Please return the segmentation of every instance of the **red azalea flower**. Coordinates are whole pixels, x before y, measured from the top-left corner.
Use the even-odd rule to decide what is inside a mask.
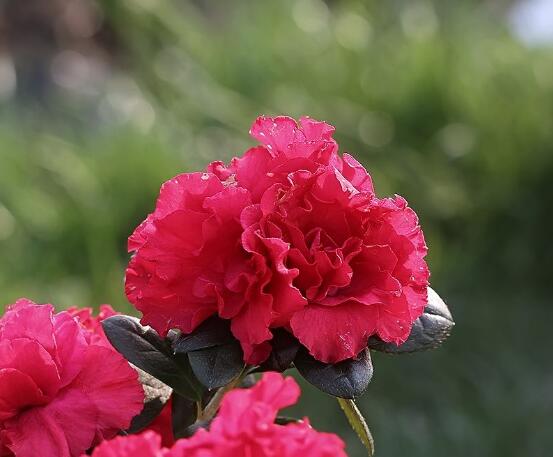
[[[222,402],[218,416],[213,420],[209,430],[201,429],[190,438],[179,440],[171,449],[161,448],[161,438],[151,431],[135,436],[119,437],[101,444],[93,452],[92,457],[228,457],[245,456],[268,457],[346,457],[343,441],[334,434],[320,433],[311,428],[307,419],[300,423],[283,425],[276,425],[274,421],[279,410],[296,402],[300,394],[299,385],[291,378],[286,378],[276,373],[265,373],[261,381],[249,389],[237,389],[227,393]]]
[[[100,308],[98,315],[94,317],[92,308],[83,308],[71,307],[66,310],[79,322],[79,324],[89,331],[87,336],[96,344],[101,345],[105,345],[111,348],[111,344],[107,338],[101,324],[103,320],[120,313],[116,312],[109,304],[102,304]],[[175,441],[172,428],[172,402],[170,398],[159,415],[148,425],[144,431],[148,430],[152,431],[161,436],[161,445],[164,447],[169,447],[173,445]]]
[[[96,344],[111,346],[103,330],[101,322],[109,317],[119,314],[108,304],[100,305],[100,310],[96,318],[93,314],[92,308],[85,308],[71,307],[66,310],[68,312],[73,316],[82,327],[89,331],[87,334],[89,342],[91,340]]]
[[[161,437],[152,431],[146,431],[139,435],[133,435],[115,438],[109,441],[105,441],[95,448],[92,457],[171,457],[169,450],[161,448]],[[86,457],[84,454],[82,457]]]
[[[295,424],[279,425],[274,423],[280,409],[295,404],[300,394],[300,388],[292,377],[284,378],[281,374],[269,372],[264,374],[261,380],[250,389],[236,389],[226,394],[221,404],[220,411],[210,426],[209,431],[201,429],[189,439],[177,441],[172,451],[171,457],[224,457],[245,456],[268,457],[346,457],[343,441],[334,434],[322,433],[311,428],[307,419]]]
[[[325,123],[302,117],[299,124],[289,117],[259,117],[250,132],[263,145],[248,150],[243,157],[233,159],[228,167],[220,162],[210,164],[206,173],[182,174],[162,185],[155,211],[129,237],[129,250],[135,252],[126,273],[126,292],[129,299],[143,314],[143,321],[164,336],[171,327],[189,333],[213,313],[231,321],[232,332],[242,345],[245,359],[250,364],[261,363],[269,353],[270,328],[283,327],[292,332],[318,360],[333,363],[355,356],[366,346],[369,336],[376,334],[385,341],[399,344],[407,339],[413,322],[421,315],[427,302],[428,269],[424,259],[427,250],[417,217],[402,197],[380,199],[375,196],[371,178],[360,164],[348,154],[337,155],[338,146],[332,137],[334,128]]]
[[[53,305],[39,305],[22,298],[9,308],[0,321],[0,443],[1,455],[23,457],[73,457],[78,456],[97,442],[112,437],[120,430],[128,427],[133,416],[141,412],[144,395],[136,373],[116,351],[103,344],[97,344],[88,331],[84,328],[67,312],[54,313]]]

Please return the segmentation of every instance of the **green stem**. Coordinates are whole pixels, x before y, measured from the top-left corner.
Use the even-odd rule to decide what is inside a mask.
[[[196,401],[196,421],[202,420],[201,419],[202,415],[203,417],[202,402],[200,401]]]
[[[363,416],[354,401],[341,398],[337,398],[339,404],[352,428],[357,434],[363,444],[366,448],[370,457],[374,456],[374,441],[371,433]]]

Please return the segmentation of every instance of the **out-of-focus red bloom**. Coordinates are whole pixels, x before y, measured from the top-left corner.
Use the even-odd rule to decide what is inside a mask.
[[[92,308],[81,308],[73,307],[66,309],[79,323],[83,327],[89,331],[88,338],[93,340],[95,344],[111,346],[104,332],[101,322],[105,319],[118,314],[109,304],[100,305],[100,309],[98,315],[94,316]],[[173,445],[175,441],[172,428],[172,401],[169,399],[162,411],[146,428],[144,431],[149,430],[161,436],[161,446],[165,447],[169,447]]]
[[[218,415],[213,421],[209,430],[200,430],[189,439],[177,441],[172,453],[172,457],[228,457],[249,455],[259,457],[346,457],[343,441],[334,434],[322,433],[311,428],[307,419],[300,423],[283,425],[274,424],[278,410],[296,403],[300,393],[299,385],[290,377],[284,378],[281,374],[269,372],[264,374],[262,380],[250,389],[237,389],[230,392],[224,398]]]
[[[95,448],[92,457],[171,457],[169,450],[161,448],[161,437],[152,431],[146,431],[139,435],[122,436],[113,439],[109,441],[105,441]],[[84,455],[81,457],[88,457]]]
[[[283,425],[278,425],[274,423],[278,410],[296,403],[300,393],[299,387],[292,378],[286,378],[276,373],[265,373],[261,381],[249,389],[237,389],[227,393],[222,402],[218,416],[213,421],[209,430],[201,429],[190,438],[178,440],[171,449],[161,449],[161,437],[148,431],[138,436],[120,437],[108,442],[103,443],[93,452],[92,457],[235,457],[239,456],[274,457],[346,457],[343,441],[335,435],[315,431],[306,419],[299,423]]]
[[[220,162],[210,163],[206,173],[181,174],[162,186],[155,210],[135,231],[129,239],[129,250],[135,252],[126,273],[126,292],[129,299],[143,314],[143,321],[164,335],[171,328],[178,328],[188,334],[213,313],[231,321],[231,331],[241,343],[246,361],[251,364],[263,362],[270,350],[271,328],[282,327],[292,332],[317,360],[333,363],[355,356],[366,346],[368,337],[375,334],[385,341],[399,344],[407,339],[413,323],[422,313],[426,304],[429,272],[424,258],[427,250],[417,217],[402,197],[378,199],[375,194],[371,178],[360,164],[350,155],[338,156],[338,145],[332,137],[335,128],[325,123],[303,117],[299,122],[287,117],[259,117],[249,132],[263,145],[252,148],[226,166]]]
[[[104,344],[111,348],[111,345],[107,339],[102,327],[101,322],[109,317],[119,314],[109,304],[102,304],[100,308],[98,315],[94,317],[92,308],[85,308],[71,307],[66,310],[77,320],[77,322],[88,331],[89,342],[91,339],[96,344]]]
[[[52,305],[39,305],[22,298],[9,308],[0,321],[0,445],[3,455],[21,457],[76,457],[101,440],[112,437],[120,430],[128,427],[133,416],[142,410],[144,394],[137,378],[137,374],[115,350],[102,343],[98,345],[89,333],[69,312],[55,313]]]

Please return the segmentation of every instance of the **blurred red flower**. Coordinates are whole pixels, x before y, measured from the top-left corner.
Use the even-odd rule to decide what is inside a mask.
[[[171,457],[169,450],[161,447],[161,437],[152,431],[147,431],[137,435],[133,435],[118,437],[109,441],[105,441],[95,448],[92,457]],[[87,457],[85,454],[81,457]]]
[[[211,163],[205,173],[188,173],[177,176],[163,185],[155,209],[129,238],[129,250],[134,253],[126,272],[126,292],[129,299],[143,314],[143,321],[164,335],[173,327],[188,334],[213,313],[231,321],[231,330],[242,346],[246,363],[261,363],[270,353],[271,328],[283,327],[292,332],[316,359],[332,363],[357,355],[366,345],[368,337],[376,333],[383,341],[399,344],[407,340],[413,321],[421,315],[427,302],[428,268],[424,260],[427,250],[417,217],[402,197],[378,199],[375,195],[371,178],[360,164],[348,154],[339,157],[332,126],[305,117],[297,122],[289,117],[259,117],[249,132],[263,145],[252,148],[226,166],[220,162]]]
[[[144,394],[136,372],[114,349],[92,337],[90,331],[81,326],[71,314],[65,311],[55,314],[53,305],[38,305],[26,299],[20,299],[8,309],[0,321],[0,455],[23,457],[76,457],[99,441],[112,437],[119,431],[128,427],[133,416],[142,411]]]
[[[171,457],[229,457],[247,455],[263,457],[346,457],[343,441],[337,435],[318,432],[312,428],[306,418],[301,422],[284,425],[279,425],[274,423],[280,409],[296,404],[300,394],[300,389],[295,380],[273,372],[266,372],[258,383],[249,389],[235,389],[225,395],[218,414],[210,426],[209,430],[201,429],[189,439],[177,441],[172,451]]]
[[[70,307],[65,311],[69,312],[82,327],[89,331],[85,334],[88,340],[100,345],[106,345],[111,348],[112,347],[105,334],[102,327],[101,322],[109,317],[119,314],[109,304],[102,304],[100,308],[98,315],[94,317],[92,308],[86,308]]]
[[[268,457],[346,457],[342,440],[333,434],[318,432],[311,428],[306,418],[301,422],[284,425],[274,424],[279,410],[296,403],[300,393],[299,387],[292,377],[285,378],[278,373],[264,373],[262,380],[249,389],[235,389],[224,396],[218,416],[211,423],[209,430],[200,429],[190,438],[178,440],[171,449],[161,449],[161,438],[150,430],[138,436],[120,437],[103,443],[95,449],[91,457],[228,457],[245,456]]]

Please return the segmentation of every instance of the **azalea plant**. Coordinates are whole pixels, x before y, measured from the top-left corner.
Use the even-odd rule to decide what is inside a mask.
[[[371,350],[397,354],[431,349],[443,343],[454,325],[448,307],[429,286],[429,269],[424,259],[428,250],[416,214],[402,197],[377,198],[370,175],[350,154],[339,155],[332,126],[309,118],[259,117],[249,132],[260,143],[227,164],[213,161],[203,172],[181,174],[163,184],[154,211],[136,228],[127,245],[132,256],[126,271],[125,291],[130,302],[142,313],[142,319],[118,314],[106,305],[95,318],[89,309],[72,308],[55,314],[52,305],[37,305],[23,298],[10,307],[0,322],[0,456],[78,457],[86,452],[96,457],[131,456],[345,456],[344,444],[336,435],[317,432],[303,419],[279,416],[279,410],[296,402],[300,392],[294,380],[278,374],[292,368],[327,395],[335,397],[371,456],[375,450],[372,436],[354,400],[365,392],[373,375]]]

